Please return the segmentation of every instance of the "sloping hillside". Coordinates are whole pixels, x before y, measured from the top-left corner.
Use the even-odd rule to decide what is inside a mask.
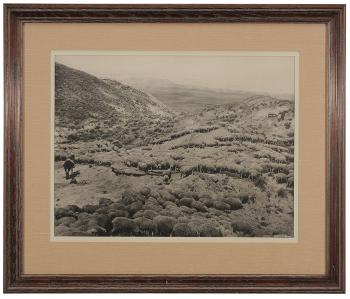
[[[211,107],[206,110],[206,118],[210,118],[214,120],[224,122],[226,127],[233,132],[246,132],[252,134],[261,134],[267,136],[293,137],[294,131],[294,101],[286,100],[281,100],[273,97],[257,95],[248,98],[236,104],[232,104],[215,107]]]
[[[55,67],[55,111],[56,119],[64,123],[71,124],[73,123],[78,124],[88,119],[101,120],[108,118],[120,121],[121,117],[136,117],[141,114],[146,115],[170,115],[170,111],[152,96],[139,90],[116,81],[100,79],[82,71],[76,70],[56,62]]]

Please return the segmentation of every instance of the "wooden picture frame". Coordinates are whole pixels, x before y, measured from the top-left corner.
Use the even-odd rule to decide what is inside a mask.
[[[244,292],[333,293],[345,293],[345,287],[345,5],[92,5],[4,4],[5,87],[5,120],[4,223],[4,292],[178,292]],[[236,23],[321,23],[327,26],[328,40],[327,105],[326,128],[326,212],[326,275],[129,275],[29,275],[23,273],[23,231],[24,227],[23,214],[23,152],[23,125],[23,26],[27,23],[43,23],[51,23]]]

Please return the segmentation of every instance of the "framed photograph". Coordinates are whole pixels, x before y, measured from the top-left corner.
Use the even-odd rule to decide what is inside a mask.
[[[294,292],[341,293],[345,292],[345,45],[345,5],[73,5],[5,4],[5,11],[5,234],[5,292]]]

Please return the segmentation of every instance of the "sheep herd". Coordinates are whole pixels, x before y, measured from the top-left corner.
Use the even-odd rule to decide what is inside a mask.
[[[115,200],[108,198],[100,198],[98,204],[88,204],[81,207],[74,205],[69,205],[55,209],[55,236],[136,236],[159,237],[207,237],[240,236],[254,236],[254,227],[248,222],[235,220],[231,212],[242,209],[255,201],[254,195],[245,194],[227,194],[220,198],[213,198],[207,194],[199,194],[177,190],[170,190],[162,189],[152,190],[146,186],[137,191],[131,190],[125,190],[119,199]]]

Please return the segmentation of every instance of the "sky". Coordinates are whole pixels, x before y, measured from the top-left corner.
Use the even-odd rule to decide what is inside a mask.
[[[66,65],[73,68],[81,70],[103,79],[122,80],[126,78],[140,78],[163,79],[169,80],[175,83],[192,85],[218,89],[224,89],[239,90],[259,93],[280,94],[294,94],[294,56],[243,56],[239,56],[226,53],[211,55],[203,53],[199,55],[194,54],[190,55],[176,55],[172,54],[162,55],[144,55],[140,54],[134,55],[127,54],[117,55],[113,54],[103,55],[94,53],[94,55],[86,55],[81,54],[77,55],[59,54],[55,56],[55,61]]]

